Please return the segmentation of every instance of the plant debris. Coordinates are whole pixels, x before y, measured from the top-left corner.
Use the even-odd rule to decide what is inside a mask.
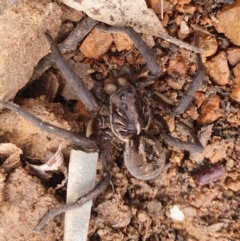
[[[28,163],[28,164],[30,167],[36,174],[40,179],[47,179],[51,178],[52,175],[47,172],[55,171],[59,170],[63,163],[63,155],[61,151],[62,147],[63,146],[59,145],[58,149],[54,155],[44,164],[40,165],[39,166]]]

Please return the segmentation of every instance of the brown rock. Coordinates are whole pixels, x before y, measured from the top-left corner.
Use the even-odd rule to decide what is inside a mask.
[[[230,178],[229,178],[226,183],[226,185],[225,183],[226,187],[233,191],[238,192],[240,189],[240,180],[234,180]]]
[[[127,50],[129,50],[133,48],[133,44],[132,40],[128,37],[128,35],[124,33],[117,33],[113,34],[113,36],[114,42],[118,51]]]
[[[196,9],[196,7],[192,5],[188,4],[190,5],[177,5],[176,7],[177,11],[178,11],[184,14],[194,14],[194,12]]]
[[[191,107],[187,108],[186,113],[192,120],[198,120],[196,119],[200,116],[199,115],[197,107],[193,106],[189,106]]]
[[[69,21],[72,22],[79,22],[84,16],[84,12],[76,10],[77,9],[70,8],[65,5],[63,5],[62,3],[61,8],[63,11],[63,13],[61,17],[62,21],[65,22]]]
[[[174,22],[178,25],[180,25],[181,21],[185,18],[184,17],[183,15],[178,15],[174,20]]]
[[[223,115],[222,111],[220,109],[220,97],[216,95],[211,97],[210,97],[204,101],[202,105],[201,106],[200,114],[197,120],[198,124],[203,125],[209,124],[213,122]]]
[[[147,0],[147,2],[150,7],[156,14],[160,14],[161,12],[161,5],[160,0]]]
[[[233,73],[235,78],[240,80],[240,63],[236,65],[234,69],[233,67]]]
[[[221,33],[224,33],[230,40],[233,43],[240,46],[240,0],[236,0],[234,4],[226,4],[225,6],[220,12],[217,17],[218,17],[219,23],[218,21],[215,25],[216,30]]]
[[[191,0],[178,0],[178,4],[181,5],[187,4],[191,2]]]
[[[126,59],[129,65],[134,65],[135,63],[135,58],[133,54],[131,53],[128,55],[127,55]]]
[[[239,109],[237,113],[230,112],[227,117],[228,118],[226,118],[229,123],[230,123],[232,127],[239,127],[240,125],[240,111]],[[240,159],[240,149],[239,150],[239,154],[235,156],[238,156],[236,157]],[[240,141],[239,141],[238,145],[236,143],[235,148],[235,150],[237,146],[239,145],[240,148]]]
[[[234,69],[233,67],[233,73],[236,81],[231,91],[230,95],[231,99],[232,99],[240,103],[240,63],[238,63],[235,67]]]
[[[221,52],[215,57],[210,61],[207,61],[205,65],[205,66],[207,70],[207,74],[211,77],[212,81],[218,85],[226,85],[228,82],[229,77],[230,73],[228,66],[226,55],[225,51]]]
[[[232,48],[228,50],[227,51],[227,56],[229,63],[233,66],[234,66],[240,62],[240,48]]]
[[[173,58],[169,61],[169,66],[167,71],[169,75],[176,74],[176,73],[180,75],[178,76],[182,76],[182,77],[186,75],[189,68],[182,57],[183,56],[175,56],[177,57]]]
[[[0,17],[0,31],[1,35],[0,54],[0,99],[4,99],[6,100],[13,99],[18,91],[24,87],[30,78],[34,68],[40,59],[48,53],[50,47],[45,35],[47,31],[53,35],[58,31],[61,23],[60,19],[62,12],[57,3],[48,3],[49,1],[24,1],[15,1],[16,4],[5,10]]]
[[[237,83],[233,88],[230,94],[230,96],[231,98],[239,103],[240,103],[240,81],[237,82]]]
[[[117,64],[117,65],[122,67],[124,65],[125,61],[123,58],[117,56],[113,56],[111,57],[111,61],[113,64]]]
[[[187,24],[183,19],[180,24],[180,31],[179,29],[178,34],[179,38],[183,39],[188,36],[188,35],[190,31],[190,30]]]
[[[182,89],[185,82],[185,79],[183,78],[176,78],[178,79],[172,78],[166,78],[166,81],[168,85],[172,88],[176,90],[180,90]]]
[[[203,59],[207,57],[211,56],[216,53],[217,47],[218,49],[218,44],[216,38],[213,36],[208,36],[204,37],[200,36],[199,39],[199,47],[204,50],[204,53],[200,55]]]
[[[80,116],[84,118],[89,119],[91,118],[91,115],[83,104],[79,99],[74,109],[79,115]]]
[[[201,106],[203,102],[205,97],[204,93],[200,92],[196,92],[194,97],[195,99],[195,101],[197,105],[197,107],[200,107]]]
[[[205,16],[203,16],[200,22],[202,26],[203,25],[208,25],[212,26],[212,21],[209,17]]]
[[[86,38],[83,42],[80,47],[80,51],[87,57],[97,59],[101,58],[108,50],[110,47],[112,43],[113,39],[111,34],[106,32],[101,31],[96,28],[94,28],[91,32]]]
[[[227,156],[227,150],[233,148],[233,144],[231,141],[221,140],[217,137],[215,137],[211,142],[211,144],[210,144],[205,147],[204,154],[205,158],[207,158],[209,159],[211,163],[215,163],[219,162],[219,160],[225,159]]]

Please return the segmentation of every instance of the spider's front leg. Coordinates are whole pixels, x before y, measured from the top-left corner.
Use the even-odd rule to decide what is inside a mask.
[[[113,160],[115,157],[115,155],[113,151],[114,149],[112,144],[108,137],[104,137],[102,138],[101,139],[100,147],[99,160],[101,161],[103,170],[103,176],[101,181],[91,190],[83,196],[78,198],[75,202],[67,204],[51,210],[45,215],[36,228],[35,231],[38,232],[47,224],[47,222],[56,216],[66,212],[69,210],[71,210],[81,206],[88,201],[95,198],[104,191],[110,182],[111,178],[112,170],[112,166]]]
[[[51,50],[56,58],[56,63],[65,78],[69,83],[78,96],[85,106],[93,116],[97,115],[100,109],[99,105],[92,94],[87,88],[81,79],[77,75],[67,61],[63,56],[60,50],[57,45],[49,34],[45,34],[51,46]],[[44,131],[46,131],[53,134],[68,140],[77,145],[83,150],[92,151],[96,151],[98,148],[94,140],[89,139],[83,135],[62,129],[51,124],[50,123],[41,121],[40,119],[29,112],[23,109],[19,106],[13,103],[5,101],[0,101],[0,102],[4,107],[9,109],[19,114],[30,121]]]
[[[75,73],[73,69],[64,57],[61,52],[57,45],[50,34],[46,33],[46,36],[51,46],[51,50],[54,55],[56,60],[56,64],[61,72],[65,79],[71,86],[76,93],[78,97],[82,102],[90,113],[94,116],[96,116],[97,115],[100,108],[100,107],[96,100],[92,94],[87,88],[79,76]]]
[[[35,116],[35,115],[15,104],[10,102],[4,101],[0,101],[0,104],[4,107],[13,111],[19,114],[23,117],[28,120],[33,124],[40,128],[41,130],[46,131],[49,133],[56,135],[62,138],[70,141],[75,144],[79,146],[80,149],[88,151],[94,151],[98,150],[98,148],[96,144],[96,141],[88,138],[81,134],[70,131],[64,129],[43,121],[39,118]]]

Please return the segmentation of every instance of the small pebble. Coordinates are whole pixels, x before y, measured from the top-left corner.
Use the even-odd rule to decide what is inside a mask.
[[[235,79],[239,79],[240,81],[240,63],[239,63],[233,68],[233,72]]]
[[[138,212],[137,216],[139,221],[141,222],[145,222],[147,219],[147,214],[145,212],[139,211],[141,212]]]
[[[240,180],[234,180],[230,178],[229,178],[226,183],[227,184],[225,184],[227,188],[233,191],[238,192],[240,189]]]
[[[203,125],[210,124],[217,120],[217,119],[223,115],[222,111],[220,108],[220,97],[217,95],[213,96],[212,96],[207,99],[202,103],[200,111],[200,114],[197,120],[198,124]]]
[[[170,217],[175,220],[178,221],[183,221],[184,219],[184,214],[177,205],[174,205],[170,210]]]
[[[229,63],[233,66],[234,66],[239,63],[240,63],[240,48],[231,48],[227,50],[227,56]]]
[[[227,61],[226,53],[224,51],[222,52],[221,52],[211,60],[206,62],[205,65],[207,72],[207,73],[211,78],[211,79],[215,84],[220,85],[225,85],[228,83],[229,79],[230,73]]]
[[[112,35],[109,33],[98,30],[100,29],[94,28],[91,32],[85,39],[83,42],[80,47],[80,51],[87,57],[97,59],[101,58],[109,49],[110,48],[113,41]]]
[[[184,61],[183,57],[181,56],[175,56],[177,57],[173,58],[169,61],[169,65],[168,70],[167,69],[169,75],[172,75],[177,73],[180,76],[186,76],[187,72],[189,68],[189,67]]]
[[[240,81],[238,81],[238,82],[233,88],[230,94],[231,99],[235,100],[236,101],[239,103],[240,103]]]
[[[131,50],[133,47],[133,43],[129,36],[128,35],[124,33],[114,33],[113,35],[113,39],[115,44],[118,51],[127,50]]]
[[[240,30],[239,32],[240,21],[239,14],[240,10],[240,6],[239,1],[234,2],[236,3],[230,4],[226,4],[219,12],[217,16],[217,20],[215,23],[215,29],[220,33],[224,33],[225,36],[230,39],[230,41],[236,45],[240,46]]]
[[[181,20],[180,28],[180,32],[183,34],[189,34],[190,30],[186,22],[183,20],[182,22]]]
[[[217,51],[218,45],[216,38],[213,36],[208,36],[204,37],[200,36],[199,39],[199,47],[205,51],[203,52],[205,53],[201,54],[203,61],[204,59],[205,58],[211,56]]]

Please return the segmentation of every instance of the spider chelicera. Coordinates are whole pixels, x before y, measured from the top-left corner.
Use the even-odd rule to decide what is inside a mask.
[[[158,176],[161,172],[165,164],[165,155],[160,140],[161,139],[170,144],[184,150],[195,152],[202,152],[204,147],[198,142],[187,142],[176,139],[170,135],[166,123],[160,115],[149,103],[149,99],[157,103],[162,109],[169,110],[177,114],[182,114],[190,103],[205,74],[205,70],[199,53],[197,57],[198,70],[192,82],[189,86],[186,92],[179,101],[176,107],[171,104],[157,92],[146,90],[143,95],[141,90],[150,85],[160,76],[161,70],[153,53],[137,33],[131,27],[114,27],[98,26],[102,31],[119,32],[123,32],[129,35],[138,49],[142,54],[150,70],[141,75],[135,80],[131,78],[130,71],[121,71],[114,83],[108,84],[104,87],[104,91],[109,94],[109,100],[107,105],[99,102],[94,96],[86,87],[80,77],[76,75],[72,68],[64,58],[53,38],[48,33],[46,36],[51,46],[51,50],[56,59],[56,64],[64,77],[69,83],[75,91],[78,97],[92,115],[92,119],[89,124],[87,135],[71,132],[42,121],[37,117],[13,103],[5,101],[0,101],[3,106],[21,115],[43,130],[69,140],[73,143],[78,145],[82,150],[89,152],[99,150],[99,159],[102,163],[103,167],[103,175],[102,179],[93,189],[73,203],[67,204],[61,207],[53,209],[44,217],[35,230],[40,231],[47,221],[55,216],[74,208],[80,206],[87,201],[96,197],[106,188],[110,181],[111,177],[111,164],[109,161],[111,143],[115,141],[120,142],[124,145],[124,160],[127,168],[132,175],[137,178],[143,180],[149,180]],[[159,133],[155,136],[148,131],[149,127],[153,121],[159,128]],[[93,134],[92,126],[97,126],[97,132]]]

